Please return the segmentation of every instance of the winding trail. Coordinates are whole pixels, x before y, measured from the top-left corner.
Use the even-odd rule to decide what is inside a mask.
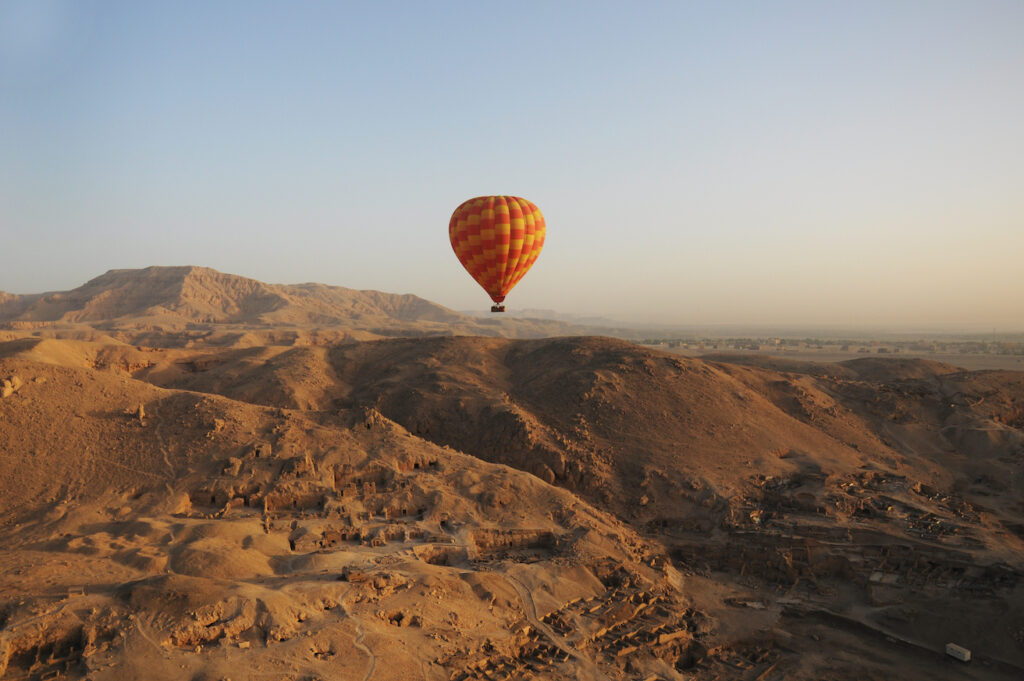
[[[369,647],[362,643],[365,633],[361,619],[353,615],[345,605],[344,600],[348,595],[352,588],[350,583],[348,587],[338,600],[338,604],[346,618],[353,620],[356,624],[356,631],[357,635],[353,642],[353,644],[357,649],[366,654],[370,661],[370,665],[363,678],[363,681],[369,681],[375,669],[377,659],[375,654]]]
[[[141,618],[137,617],[134,621],[137,629],[142,638],[152,645],[153,648],[159,652],[162,657],[167,658],[171,658],[171,651],[158,643],[146,629],[144,624]]]
[[[529,623],[546,636],[555,647],[576,660],[579,664],[577,678],[583,680],[595,680],[610,681],[609,677],[602,672],[593,660],[579,652],[547,625],[539,619],[531,591],[520,581],[511,575],[503,574],[504,578],[516,591],[524,605],[524,613]]]
[[[370,649],[361,642],[365,634],[361,620],[356,619],[357,624],[356,629],[358,635],[354,641],[354,646],[369,656],[370,660],[370,666],[363,678],[363,681],[369,681],[375,669],[376,661],[376,657],[372,650]]]
[[[173,481],[174,477],[175,469],[170,460],[165,440],[161,432],[163,423],[159,416],[159,407],[155,404],[151,407],[155,423],[154,430],[155,436],[158,442],[160,452],[164,462],[168,470],[168,479]]]
[[[55,608],[27,618],[11,622],[5,625],[0,634],[5,634],[12,633],[17,629],[31,623],[45,618],[58,616],[68,607],[69,603],[65,602]]]

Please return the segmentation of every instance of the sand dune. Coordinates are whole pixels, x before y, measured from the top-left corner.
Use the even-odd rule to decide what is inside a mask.
[[[0,300],[10,327],[0,349],[0,678],[138,679],[861,679],[866,678],[1017,679],[1024,669],[1024,373],[968,372],[934,362],[870,358],[833,365],[758,359],[689,359],[602,337],[523,339],[452,335],[361,340],[311,324],[309,297],[336,311],[340,292],[323,286],[277,287],[192,268],[154,268],[126,275],[114,271],[67,295]],[[393,331],[408,323],[445,325],[445,310],[384,297],[365,312]],[[950,640],[971,648],[976,659],[967,666],[941,655]],[[351,310],[371,305],[354,291]],[[202,334],[186,326],[205,316]]]

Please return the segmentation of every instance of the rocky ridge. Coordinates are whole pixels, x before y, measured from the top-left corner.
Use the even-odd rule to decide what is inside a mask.
[[[65,337],[92,338],[98,330],[129,342],[172,345],[221,333],[227,344],[243,333],[262,334],[273,343],[288,335],[304,340],[319,335],[360,340],[391,336],[471,334],[533,337],[564,334],[580,328],[556,321],[502,318],[483,319],[461,314],[416,296],[350,289],[311,283],[292,285],[269,284],[199,266],[153,267],[136,270],[112,270],[70,291],[18,296],[0,292],[0,327],[15,330],[40,330]]]

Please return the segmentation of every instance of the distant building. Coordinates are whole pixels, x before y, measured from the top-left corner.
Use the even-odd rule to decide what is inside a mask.
[[[969,662],[971,659],[971,651],[963,647],[953,643],[947,643],[945,649],[946,654],[963,662]]]

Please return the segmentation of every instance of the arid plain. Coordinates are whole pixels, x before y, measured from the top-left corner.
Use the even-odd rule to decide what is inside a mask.
[[[276,286],[200,267],[112,271],[68,292],[0,299],[0,679],[292,680],[655,679],[1021,679],[1024,664],[1024,371],[974,371],[927,360],[868,357],[838,363],[683,357],[548,321],[473,318],[417,298],[315,285]],[[969,664],[943,654],[950,641],[973,651]]]

